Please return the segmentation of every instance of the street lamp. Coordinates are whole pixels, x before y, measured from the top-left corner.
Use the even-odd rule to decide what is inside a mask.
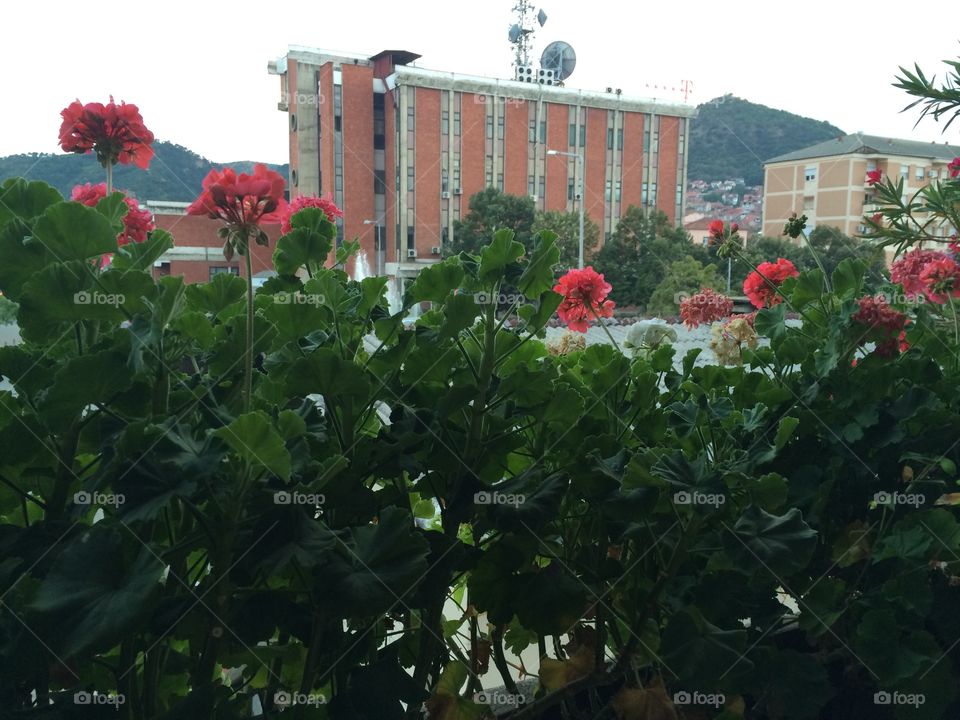
[[[382,227],[381,222],[383,218],[377,219],[365,219],[361,222],[365,225],[374,225],[375,241],[375,250],[377,261],[377,275],[380,276],[384,274],[384,269],[383,264],[385,248],[381,247],[383,244],[381,234]]]
[[[546,154],[552,156],[560,156],[576,158],[579,172],[579,249],[578,268],[583,270],[584,264],[584,159],[582,150],[578,150],[576,153],[548,149]]]

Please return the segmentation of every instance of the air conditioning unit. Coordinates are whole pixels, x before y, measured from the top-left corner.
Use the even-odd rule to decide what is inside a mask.
[[[440,255],[441,253],[441,247],[439,246],[433,246],[431,249],[431,254],[434,255]]]
[[[574,196],[574,200],[578,201],[581,200],[581,194],[579,193],[575,193]]]
[[[407,250],[407,257],[410,258],[416,258],[417,256],[417,250],[412,248]]]
[[[441,194],[441,198],[444,199],[450,199],[451,195],[452,194],[448,191],[443,191]]]
[[[460,187],[458,187],[453,191],[454,195],[461,195],[462,193],[462,191]]]
[[[530,195],[531,199],[535,201],[535,202],[538,201],[538,196],[535,194]]]

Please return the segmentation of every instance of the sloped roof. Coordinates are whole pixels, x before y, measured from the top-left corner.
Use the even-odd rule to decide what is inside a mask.
[[[766,160],[764,164],[793,161],[849,154],[874,154],[918,157],[945,160],[951,160],[960,155],[960,146],[899,139],[857,133],[853,135],[845,135]]]

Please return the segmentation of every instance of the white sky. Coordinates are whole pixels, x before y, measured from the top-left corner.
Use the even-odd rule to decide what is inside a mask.
[[[506,38],[513,0],[366,0],[311,2],[173,0],[79,5],[75,2],[34,0],[6,5],[0,41],[0,93],[5,111],[0,122],[0,156],[31,151],[56,152],[61,109],[74,99],[105,102],[109,94],[140,106],[146,123],[159,139],[174,141],[218,162],[241,160],[287,161],[286,116],[276,110],[280,80],[267,74],[266,65],[293,44],[373,54],[388,47],[421,53],[421,67],[504,77],[511,76],[512,51]],[[680,94],[651,90],[648,85],[678,86],[685,79],[693,82],[692,105],[729,92],[754,102],[831,122],[846,131],[960,144],[960,122],[942,137],[941,127],[927,120],[914,130],[917,112],[901,113],[908,96],[890,86],[899,65],[920,64],[927,74],[943,75],[942,60],[960,57],[960,3],[950,0],[905,4],[899,0],[803,0],[799,2],[693,0],[664,2],[542,0],[549,19],[534,40],[534,58],[552,40],[563,39],[576,49],[579,65],[566,85],[588,89],[622,88],[625,95],[681,100]]]

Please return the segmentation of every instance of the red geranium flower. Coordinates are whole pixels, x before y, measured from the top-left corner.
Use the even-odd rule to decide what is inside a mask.
[[[709,223],[708,230],[711,240],[718,240],[722,241],[724,233],[724,224],[722,220],[717,219]]]
[[[690,328],[695,328],[702,324],[709,323],[729,317],[733,310],[733,301],[728,297],[709,288],[702,288],[699,292],[682,300],[680,304],[680,316],[686,326]]]
[[[136,200],[129,197],[123,197],[128,209],[123,219],[124,229],[118,236],[118,244],[122,246],[130,242],[144,242],[147,238],[147,233],[155,229],[152,214],[148,211],[140,208]],[[96,207],[100,200],[106,197],[106,183],[94,184],[88,184],[74,186],[70,199],[90,207]]]
[[[863,339],[869,339],[877,342],[873,353],[881,357],[891,357],[900,352],[905,352],[910,346],[905,340],[906,334],[905,328],[909,321],[906,315],[890,307],[882,295],[862,297],[859,301],[859,310],[850,317],[854,322],[867,327],[863,335]]]
[[[960,297],[960,265],[951,258],[945,256],[932,260],[924,266],[919,275],[919,281],[923,285],[925,297],[932,302],[939,304],[945,304],[951,297],[955,298]]]
[[[325,214],[330,222],[335,222],[335,218],[343,217],[343,212],[335,205],[331,194],[325,197],[303,196],[298,196],[289,204],[287,212],[283,215],[281,223],[281,234],[288,234],[291,230],[290,218],[297,212],[305,208],[314,207],[321,209]]]
[[[743,287],[744,293],[756,308],[772,307],[782,302],[782,297],[777,294],[773,286],[778,287],[788,278],[798,276],[799,272],[791,261],[780,257],[775,263],[767,262],[761,263],[754,272],[749,275],[744,282]]]
[[[951,178],[955,178],[960,177],[960,157],[956,157],[947,166],[950,173]]]
[[[876,170],[868,171],[866,174],[866,180],[868,184],[872,186],[876,184],[881,181],[882,176],[882,172],[878,169]]]
[[[96,103],[81,104],[77,99],[61,112],[63,120],[60,130],[59,143],[65,152],[83,154],[95,151],[99,161],[104,167],[115,164],[134,164],[143,169],[147,168],[154,152],[151,146],[155,136],[143,125],[143,119],[136,105],[123,103],[115,104],[112,95],[108,104]]]
[[[211,170],[204,180],[202,193],[187,209],[188,215],[206,215],[213,219],[220,219],[233,227],[253,226],[263,223],[279,223],[288,208],[283,196],[285,183],[282,177],[262,164],[257,164],[252,175],[245,173],[237,174],[232,168],[226,168],[221,171]]]
[[[891,264],[891,280],[901,285],[908,298],[912,300],[919,296],[926,294],[927,286],[920,278],[920,274],[927,264],[935,260],[944,259],[948,257],[945,253],[934,250],[919,249],[906,253]]]
[[[579,332],[586,332],[589,327],[589,322],[596,317],[608,318],[612,317],[615,303],[606,299],[613,286],[606,282],[603,275],[596,272],[591,265],[583,269],[573,269],[561,278],[553,290],[564,296],[557,311],[560,319],[568,325],[569,329]]]

